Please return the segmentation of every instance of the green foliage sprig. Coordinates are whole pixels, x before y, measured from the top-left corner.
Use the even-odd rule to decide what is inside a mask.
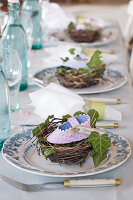
[[[94,131],[93,133],[92,131],[89,137],[89,141],[92,143],[93,149],[93,150],[91,154],[92,158],[93,156],[93,161],[96,168],[100,163],[100,162],[106,158],[107,156],[107,152],[110,146],[111,146],[111,142],[107,134],[104,134],[100,136],[98,132]]]
[[[72,22],[70,22],[68,26],[68,29],[75,29],[76,27],[76,25]]]
[[[99,66],[100,66],[104,63],[103,62],[100,58],[101,51],[97,50],[96,50],[91,58],[90,62],[87,63],[87,65],[89,68],[93,68]]]
[[[71,48],[70,50],[69,48],[69,53],[73,55],[75,54],[75,50],[77,50],[75,48]]]

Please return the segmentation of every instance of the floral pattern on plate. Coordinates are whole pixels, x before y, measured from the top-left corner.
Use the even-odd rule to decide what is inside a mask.
[[[39,156],[36,149],[36,140],[33,144],[31,137],[32,139],[32,131],[31,129],[24,132],[21,132],[13,136],[7,140],[4,144],[2,151],[3,156],[8,162],[16,167],[17,167],[28,172],[45,176],[60,177],[72,177],[85,176],[97,174],[105,172],[113,169],[119,166],[125,162],[130,156],[131,154],[131,149],[130,145],[126,139],[119,135],[113,133],[109,130],[103,129],[105,133],[109,135],[112,144],[110,149],[108,152],[108,156],[99,166],[95,168],[92,161],[92,158],[87,158],[86,162],[82,167],[73,165],[72,166],[60,165],[56,163],[52,163],[48,160],[45,159],[43,155]]]
[[[127,81],[127,77],[120,72],[119,71],[115,71],[110,69],[106,69],[105,73],[104,74],[103,79],[101,79],[101,83],[100,81],[97,85],[95,85],[85,88],[71,88],[72,91],[78,94],[90,94],[106,92],[114,90],[119,88],[123,86]],[[46,86],[52,82],[59,84],[60,84],[56,76],[55,75],[56,69],[55,67],[53,68],[48,68],[35,74],[34,77],[35,81],[39,84]]]

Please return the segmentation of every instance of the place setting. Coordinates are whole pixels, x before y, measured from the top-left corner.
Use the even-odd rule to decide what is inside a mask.
[[[42,199],[70,199],[70,196],[75,199],[87,198],[103,200],[110,199],[114,200],[119,199],[123,200],[127,199],[131,200],[132,177],[132,142],[133,138],[132,133],[132,80],[128,66],[131,56],[127,56],[128,48],[126,48],[123,38],[123,33],[118,22],[118,5],[108,6],[88,2],[84,3],[75,1],[76,5],[72,1],[66,2],[51,2],[47,0],[8,0],[6,3],[2,1],[0,13],[0,125],[0,159],[1,163],[0,180],[0,191],[2,199],[16,200],[21,196],[23,200],[29,199],[34,200],[35,198]],[[100,13],[96,11],[98,9]]]
[[[32,107],[34,104],[36,114],[44,117],[46,120],[36,126],[36,128],[21,132],[13,136],[5,142],[2,153],[5,159],[11,164],[19,168],[28,172],[45,176],[60,177],[74,177],[92,175],[107,171],[117,167],[124,163],[129,157],[131,153],[131,149],[130,145],[126,139],[119,135],[115,134],[110,130],[97,127],[97,119],[107,121],[101,126],[106,126],[107,122],[113,120],[122,121],[122,113],[104,103],[88,100],[90,99],[84,99],[68,90],[65,91],[62,87],[55,84],[50,84],[49,86],[30,94],[30,97],[32,101]],[[98,154],[96,157],[90,156],[93,149],[87,141],[93,132],[94,135],[94,139],[99,147],[97,151],[99,152],[100,146],[106,149],[106,155],[101,153],[101,159]],[[53,99],[50,110],[47,107],[46,101],[47,103],[50,99]],[[83,155],[78,154],[77,150],[80,152],[81,147]],[[37,103],[39,98],[41,98],[40,104]],[[43,94],[44,92],[47,97],[47,99]],[[56,115],[49,115],[52,113]],[[101,139],[103,134],[103,140]],[[62,152],[64,148],[64,153]]]
[[[91,46],[99,46],[106,45],[115,41],[117,38],[116,34],[111,31],[111,26],[113,26],[113,22],[110,22],[110,21],[98,18],[87,18],[80,16],[82,17],[78,17],[75,21],[77,22],[70,21],[68,25],[64,30],[61,30],[56,33],[51,33],[51,35],[57,39],[62,42],[79,43],[83,44],[88,47]]]
[[[115,55],[109,54],[96,49],[88,49],[83,46],[79,47],[79,46],[66,45],[64,50],[64,46],[60,46],[57,48],[53,48],[51,53],[51,57],[43,58],[45,63],[46,69],[45,69],[34,74],[33,78],[38,85],[42,86],[46,86],[50,83],[53,82],[63,86],[69,88],[74,92],[80,94],[90,94],[106,92],[114,90],[123,86],[127,81],[127,77],[116,69],[117,70],[112,70],[109,66],[109,64],[114,63],[119,58]],[[44,53],[47,53],[51,51],[51,49],[47,49],[49,50]],[[87,78],[90,72],[89,81]],[[56,62],[57,68],[55,65]],[[53,53],[56,52],[56,54]]]

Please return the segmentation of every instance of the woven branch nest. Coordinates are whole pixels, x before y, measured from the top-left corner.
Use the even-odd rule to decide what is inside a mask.
[[[36,146],[39,154],[39,156],[41,152],[43,156],[44,154],[45,156],[45,151],[46,149],[53,150],[51,149],[56,149],[56,152],[55,152],[51,154],[46,158],[48,158],[52,161],[51,162],[57,163],[70,165],[75,164],[79,164],[80,166],[84,164],[86,159],[89,155],[92,149],[92,146],[90,142],[86,139],[85,139],[81,141],[65,144],[55,144],[49,143],[46,139],[50,134],[51,133],[58,127],[60,123],[64,123],[64,119],[58,119],[58,123],[56,118],[53,119],[53,120],[43,127],[43,128],[40,133],[37,137],[37,144]],[[40,142],[39,137],[43,137],[43,141],[41,141]]]
[[[56,153],[52,154],[48,157],[51,161],[52,162],[56,163],[69,165],[76,164],[82,166],[85,162],[86,158],[88,157],[91,150],[92,150],[92,146],[91,143],[87,143],[86,145],[82,145],[73,147],[61,148],[57,149]],[[41,151],[44,156],[44,149],[41,150]]]
[[[70,38],[76,42],[81,43],[79,42],[88,43],[93,42],[100,39],[101,35],[99,31],[97,29],[96,31],[92,30],[82,30],[68,29],[67,32]]]
[[[88,73],[87,72],[85,73],[80,72],[80,70],[67,68],[65,73],[58,73],[59,68],[57,68],[57,70],[56,75],[61,85],[62,85],[68,88],[81,88],[88,87],[92,85],[98,84],[100,82],[101,78],[104,73],[105,69],[105,64],[102,64],[102,65],[95,68],[90,72],[93,73],[93,77],[90,77]],[[74,73],[75,72],[77,73]]]

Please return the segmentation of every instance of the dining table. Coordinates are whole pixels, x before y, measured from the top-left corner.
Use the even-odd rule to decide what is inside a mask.
[[[77,200],[83,199],[102,200],[133,200],[133,154],[131,154],[130,158],[124,163],[120,166],[116,168],[106,172],[90,176],[80,177],[77,179],[82,179],[115,178],[120,179],[123,183],[119,186],[110,187],[92,188],[66,188],[50,189],[46,189],[42,191],[34,192],[29,193],[15,188],[0,179],[0,200],[61,200],[59,199],[68,200],[72,199]],[[130,144],[132,150],[133,144],[133,90],[131,77],[128,68],[128,63],[129,59],[126,48],[124,44],[120,28],[118,23],[114,21],[114,26],[112,26],[112,31],[116,34],[117,38],[115,41],[105,46],[100,46],[100,48],[112,49],[118,57],[117,61],[109,65],[108,68],[119,71],[124,74],[128,78],[126,84],[118,89],[111,91],[102,93],[92,94],[86,94],[81,96],[86,97],[92,97],[121,98],[121,104],[111,105],[111,106],[121,112],[123,117],[119,124],[119,128],[115,129],[111,131],[124,137],[128,140]],[[45,64],[45,57],[48,57],[50,55],[45,55],[46,48],[52,48],[44,45],[43,49],[35,51],[31,51],[30,57],[29,80],[29,86],[27,90],[20,92],[20,108],[19,112],[11,113],[12,135],[29,128],[25,125],[28,124],[35,123],[42,120],[41,118],[34,113],[34,107],[29,105],[31,102],[29,95],[30,93],[39,89],[40,87],[33,79],[33,75],[37,72],[47,67]],[[0,153],[0,173],[18,181],[29,184],[60,181],[69,179],[65,177],[52,177],[39,175],[23,170],[12,165],[3,158],[2,153]],[[71,177],[72,180],[78,177]],[[60,46],[60,43],[56,44]],[[50,107],[50,101],[48,105]],[[64,46],[65,49],[65,43]]]

